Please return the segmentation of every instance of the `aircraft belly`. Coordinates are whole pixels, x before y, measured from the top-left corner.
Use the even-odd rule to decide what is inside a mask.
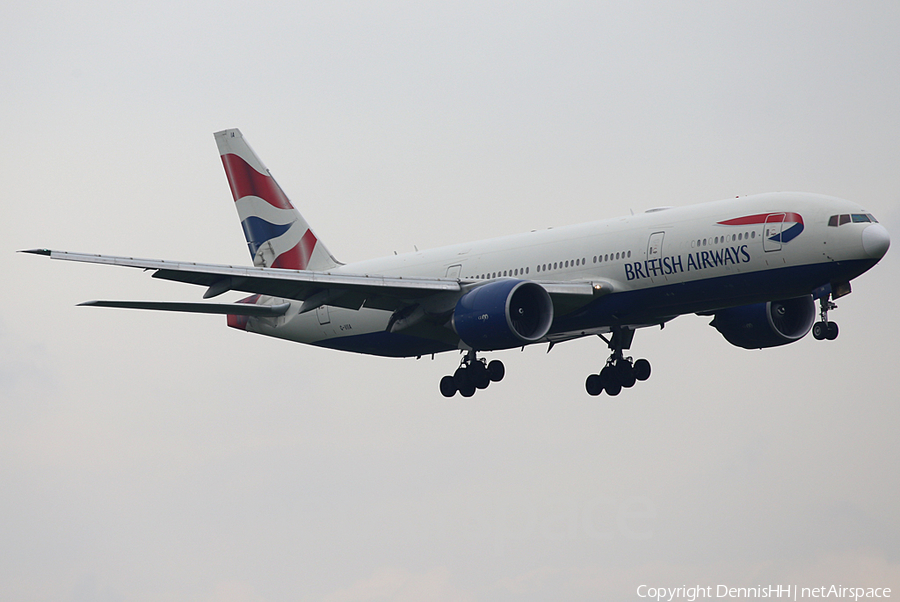
[[[682,314],[709,312],[720,309],[762,302],[773,299],[784,299],[810,294],[815,288],[833,281],[848,281],[872,267],[874,260],[855,260],[851,261],[818,263],[762,270],[690,280],[658,286],[645,286],[608,295],[594,301],[579,311],[556,319],[550,334],[568,333],[613,325],[657,324]]]
[[[295,308],[278,324],[276,320],[264,319],[251,319],[248,323],[247,331],[301,343],[359,353],[393,357],[412,357],[456,349],[458,345],[455,335],[439,327],[429,329],[410,329],[411,332],[389,333],[387,329],[392,312],[366,308],[355,310],[327,306],[327,315],[320,311],[311,311],[298,315]]]

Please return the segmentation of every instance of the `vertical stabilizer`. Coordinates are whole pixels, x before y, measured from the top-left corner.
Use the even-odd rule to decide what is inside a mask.
[[[214,133],[217,144],[252,259],[255,266],[287,269],[323,271],[340,265],[317,238],[302,215],[296,210],[268,170],[247,143],[237,128]]]

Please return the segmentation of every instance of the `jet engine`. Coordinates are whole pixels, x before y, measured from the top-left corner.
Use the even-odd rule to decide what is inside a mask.
[[[807,334],[810,330],[816,317],[815,303],[810,295],[791,299],[756,304],[731,308],[717,312],[711,324],[732,344],[747,349],[758,349],[778,346],[794,342]]]
[[[453,328],[465,344],[478,351],[513,348],[538,341],[546,335],[553,321],[553,306],[550,296],[542,286],[533,282],[514,279],[504,279],[482,285],[464,294],[456,304],[452,318]]]

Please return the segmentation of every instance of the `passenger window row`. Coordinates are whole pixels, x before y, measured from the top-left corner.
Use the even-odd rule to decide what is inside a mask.
[[[540,264],[536,265],[536,272],[544,272],[583,266],[587,263],[585,258],[581,258]],[[477,274],[468,278],[478,280],[487,280],[504,277],[514,277],[523,275],[527,275],[531,272],[529,267]],[[601,263],[623,259],[630,258],[632,254],[631,251],[624,252],[610,253],[598,255],[593,257],[593,263]]]
[[[755,230],[750,232],[746,232],[722,236],[718,236],[700,239],[691,242],[691,247],[702,247],[746,240],[755,239]]]

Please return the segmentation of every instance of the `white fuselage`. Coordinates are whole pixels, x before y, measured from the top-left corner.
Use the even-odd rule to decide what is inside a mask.
[[[557,316],[545,341],[562,340],[606,330],[617,324],[636,326],[661,323],[683,313],[710,312],[727,307],[810,294],[817,287],[850,280],[875,264],[881,255],[863,242],[866,228],[885,229],[872,222],[828,226],[831,215],[867,213],[858,204],[832,197],[803,193],[771,193],[675,208],[666,208],[623,217],[537,231],[346,264],[330,271],[334,273],[406,277],[454,278],[472,284],[504,277],[541,282],[602,282],[614,292],[569,313]],[[381,355],[420,355],[461,346],[423,339],[421,346],[407,339],[395,348],[386,332],[392,312],[364,307],[360,310],[323,306],[314,311],[298,314],[301,303],[295,301],[285,316],[278,318],[251,318],[246,330],[300,342]]]

